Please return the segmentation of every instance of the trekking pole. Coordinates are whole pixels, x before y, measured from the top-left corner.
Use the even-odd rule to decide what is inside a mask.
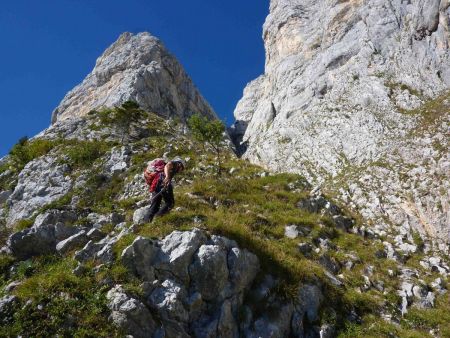
[[[154,200],[164,192],[166,192],[164,191],[168,188],[164,187],[165,188],[161,189],[161,191],[156,194],[156,195],[152,197],[151,202],[152,204]]]

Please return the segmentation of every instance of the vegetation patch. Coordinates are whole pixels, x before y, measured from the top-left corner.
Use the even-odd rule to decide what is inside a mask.
[[[106,176],[102,174],[95,174],[90,176],[81,192],[81,197],[78,203],[77,207],[83,209],[83,208],[102,213],[112,212],[119,204],[117,200],[118,195],[122,192],[123,184],[123,179],[122,175],[116,174],[111,177]]]
[[[0,329],[0,336],[12,336],[23,335],[37,337],[60,336],[83,337],[87,336],[104,337],[121,337],[120,333],[108,320],[109,311],[107,307],[105,294],[108,287],[100,287],[91,273],[81,277],[76,276],[71,272],[75,266],[75,262],[68,259],[62,259],[52,256],[48,256],[32,261],[28,261],[28,272],[24,273],[18,269],[17,275],[23,273],[23,283],[14,291],[20,302],[16,308],[13,317],[13,321],[4,325]]]
[[[39,138],[38,139],[30,140],[26,137],[19,139],[17,144],[12,147],[9,154],[9,166],[11,170],[18,173],[24,168],[26,164],[37,158],[47,154],[54,148],[61,143],[59,140],[51,140]]]
[[[429,100],[420,107],[403,113],[414,116],[418,116],[420,118],[419,122],[417,126],[412,132],[412,136],[416,135],[417,133],[421,133],[431,128],[444,118],[448,117],[450,112],[450,92],[447,92],[442,95],[432,100]]]
[[[90,141],[70,140],[65,142],[64,153],[68,159],[69,164],[75,168],[81,169],[82,168],[88,168],[94,164],[94,162],[102,156],[114,146],[108,142],[96,140]]]

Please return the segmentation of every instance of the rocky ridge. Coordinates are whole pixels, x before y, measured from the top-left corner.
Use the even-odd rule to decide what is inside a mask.
[[[248,84],[235,111],[236,122],[231,130],[244,158],[276,171],[302,173],[313,183],[346,202],[372,222],[372,226],[383,231],[397,232],[399,228],[433,238],[441,250],[448,251],[449,231],[449,103],[450,69],[449,36],[450,8],[448,2],[436,0],[412,2],[398,1],[301,1],[271,0],[270,11],[263,28],[263,37],[266,50],[265,74]]]
[[[52,114],[52,123],[76,117],[85,116],[89,111],[101,108],[112,108],[130,100],[136,102],[145,110],[155,112],[164,117],[178,117],[183,121],[194,112],[201,113],[212,118],[216,117],[215,113],[199,92],[178,61],[166,49],[160,40],[145,32],[134,35],[130,33],[124,33],[99,57],[93,70],[82,82],[68,93]]]

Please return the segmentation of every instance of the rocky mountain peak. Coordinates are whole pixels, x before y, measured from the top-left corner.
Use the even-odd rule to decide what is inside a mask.
[[[176,58],[170,54],[159,39],[146,32],[135,35],[131,33],[123,33],[97,60],[94,69],[84,80],[67,94],[52,115],[52,123],[86,115],[90,110],[113,107],[129,100],[137,102],[143,109],[154,112],[163,117],[172,117],[177,116],[184,120],[186,116],[194,112],[198,112],[211,117],[216,116],[211,107],[201,95]]]
[[[249,84],[235,110],[236,123],[232,128],[233,136],[245,158],[276,171],[287,171],[304,174],[312,182],[343,198],[365,216],[371,218],[375,225],[387,229],[393,224],[446,241],[450,240],[448,203],[449,171],[448,151],[450,68],[450,40],[448,32],[450,25],[450,4],[445,0],[407,1],[343,1],[273,0],[263,30],[266,58],[265,73]]]

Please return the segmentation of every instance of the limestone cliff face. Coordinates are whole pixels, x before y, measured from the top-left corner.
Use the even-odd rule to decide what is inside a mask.
[[[448,202],[449,198],[449,119],[450,57],[449,42],[450,3],[446,0],[403,1],[399,0],[349,1],[271,0],[269,13],[263,28],[263,35],[266,51],[265,73],[248,85],[235,111],[236,122],[232,129],[234,137],[244,157],[275,170],[304,173],[311,181],[329,188],[371,220],[374,226],[384,229],[393,224],[448,241],[450,217]]]
[[[173,117],[178,116],[182,120],[191,113],[198,112],[214,118],[215,113],[201,95],[178,61],[165,48],[160,40],[148,33],[141,33],[134,35],[130,33],[124,33],[98,58],[94,69],[82,82],[67,94],[52,115],[52,122],[63,121],[71,118],[84,116],[91,110],[103,107],[113,107],[129,100],[137,102],[143,109],[154,112],[164,117]]]

